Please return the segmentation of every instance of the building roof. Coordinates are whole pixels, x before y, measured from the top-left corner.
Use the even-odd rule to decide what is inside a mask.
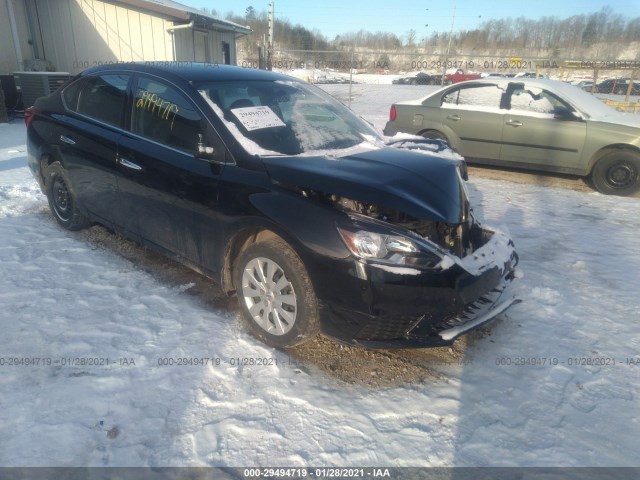
[[[119,0],[120,2],[146,10],[157,12],[174,18],[179,21],[189,22],[194,21],[195,26],[208,27],[218,30],[229,31],[244,35],[251,33],[251,29],[247,26],[243,26],[227,20],[220,19],[206,12],[177,2],[172,0]]]

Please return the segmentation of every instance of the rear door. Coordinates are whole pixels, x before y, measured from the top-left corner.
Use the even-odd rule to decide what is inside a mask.
[[[443,96],[441,107],[441,123],[453,130],[460,140],[459,153],[468,158],[497,160],[500,156],[500,144],[502,133],[504,112],[501,108],[504,91],[495,84],[487,84],[475,85],[463,85],[450,91]]]
[[[126,93],[130,76],[125,74],[103,74],[83,78],[67,87],[62,94],[68,113],[60,117],[54,140],[58,142],[59,153],[70,178],[78,201],[100,220],[106,223],[118,223],[119,208],[115,175],[117,171],[116,161],[117,143],[120,134],[126,102]]]
[[[130,132],[121,136],[118,147],[118,188],[131,225],[146,241],[210,270],[214,269],[218,230],[217,226],[218,180],[224,165],[226,151],[220,139],[193,103],[181,89],[159,78],[140,74],[134,79]],[[199,145],[213,148],[213,153],[204,159],[199,153]]]

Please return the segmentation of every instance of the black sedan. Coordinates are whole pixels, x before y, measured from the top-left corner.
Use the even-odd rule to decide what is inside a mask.
[[[583,88],[589,92],[595,91],[596,93],[609,94],[626,95],[629,88],[629,81],[626,79],[608,79],[596,84],[595,89],[592,85]],[[630,94],[632,95],[636,95],[640,94],[640,85],[638,82],[634,82],[632,86]]]
[[[508,234],[483,228],[474,217],[466,194],[464,162],[441,141],[402,139],[390,148],[368,124],[318,88],[285,75],[236,67],[201,64],[125,64],[92,68],[80,74],[56,93],[38,100],[26,115],[29,166],[48,199],[53,216],[61,226],[74,231],[97,222],[170,256],[220,282],[226,292],[237,295],[245,323],[252,333],[275,347],[296,346],[320,332],[344,342],[371,347],[416,347],[442,345],[506,310],[516,299],[505,290],[513,278],[517,257]]]

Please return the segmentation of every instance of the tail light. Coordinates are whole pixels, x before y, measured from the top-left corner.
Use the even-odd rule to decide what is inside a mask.
[[[395,121],[397,117],[397,112],[395,103],[394,105],[393,103],[390,109],[390,121]]]
[[[27,129],[30,125],[35,115],[34,107],[32,106],[25,110],[25,116],[24,118]]]

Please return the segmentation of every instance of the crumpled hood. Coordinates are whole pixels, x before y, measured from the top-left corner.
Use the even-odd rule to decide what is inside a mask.
[[[296,157],[262,157],[263,161],[272,181],[285,185],[306,188],[400,211],[419,219],[458,224],[464,220],[467,199],[462,181],[457,171],[459,161],[432,154],[420,153],[394,148],[387,147],[338,158],[329,158],[322,156]]]

